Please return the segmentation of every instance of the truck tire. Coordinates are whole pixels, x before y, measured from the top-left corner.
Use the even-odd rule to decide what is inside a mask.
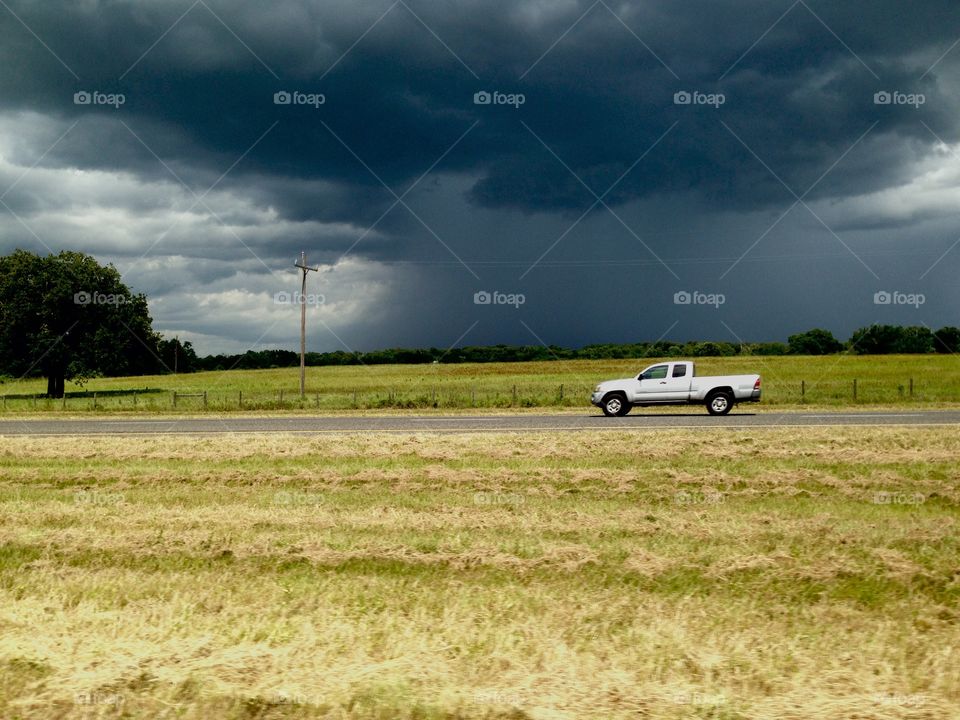
[[[708,396],[706,403],[706,407],[710,415],[725,415],[730,412],[734,404],[734,400],[731,394],[725,391],[718,391]]]
[[[605,415],[609,417],[614,416],[624,416],[630,411],[631,407],[630,403],[626,400],[625,396],[619,393],[612,393],[604,398],[602,408]]]

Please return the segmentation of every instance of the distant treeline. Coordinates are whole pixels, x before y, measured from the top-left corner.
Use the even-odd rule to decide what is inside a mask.
[[[324,353],[308,352],[305,357],[306,365],[313,366],[442,363],[475,363],[545,361],[563,359],[621,359],[655,357],[704,357],[748,355],[821,355],[845,352],[857,354],[924,353],[960,353],[960,328],[946,327],[934,332],[923,326],[874,325],[856,330],[846,343],[839,341],[827,330],[815,329],[789,336],[788,342],[738,343],[703,341],[678,342],[666,340],[623,344],[594,344],[575,349],[552,346],[515,346],[511,345],[473,346],[449,349],[431,348],[416,349],[396,348],[364,352],[337,351]],[[181,372],[235,369],[260,369],[299,365],[299,354],[290,350],[248,351],[242,354],[198,357],[189,342],[181,343],[176,339],[163,341],[164,364]]]

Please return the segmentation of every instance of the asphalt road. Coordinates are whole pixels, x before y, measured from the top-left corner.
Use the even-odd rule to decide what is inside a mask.
[[[713,428],[728,429],[827,426],[923,426],[960,424],[960,411],[883,412],[754,413],[736,411],[725,417],[712,417],[701,411],[684,414],[633,414],[620,418],[607,418],[599,414],[569,415],[441,416],[318,416],[155,419],[99,418],[62,420],[54,419],[0,420],[0,435],[123,435],[156,434],[290,433],[309,434],[350,432],[517,432],[607,430],[649,430],[669,428]]]

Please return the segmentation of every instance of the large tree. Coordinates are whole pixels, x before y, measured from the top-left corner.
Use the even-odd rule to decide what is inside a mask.
[[[22,250],[0,258],[0,372],[18,377],[43,375],[48,379],[47,395],[51,397],[63,397],[65,380],[80,380],[97,375],[120,375],[156,372],[161,364],[157,354],[158,336],[153,332],[145,295],[132,293],[122,281],[119,273],[112,265],[102,266],[91,256],[77,252],[66,251],[44,257]]]

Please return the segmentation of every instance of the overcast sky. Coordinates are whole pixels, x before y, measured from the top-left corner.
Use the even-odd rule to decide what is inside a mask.
[[[299,310],[281,294],[300,290],[294,260],[302,249],[320,271],[309,276],[308,346],[315,350],[505,343],[578,345],[660,339],[782,340],[795,331],[824,326],[842,338],[866,324],[960,325],[960,5],[955,0],[844,2],[818,0],[647,2],[552,0],[370,1],[254,0],[1,0],[0,5],[0,252],[79,250],[116,265],[131,289],[148,294],[155,329],[193,342],[200,354],[298,346]]]

